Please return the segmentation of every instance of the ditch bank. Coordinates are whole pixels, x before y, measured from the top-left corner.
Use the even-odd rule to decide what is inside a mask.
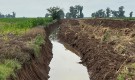
[[[34,48],[35,49],[31,49],[31,48],[26,45],[28,44],[22,45],[18,45],[16,46],[21,47],[21,52],[24,52],[24,54],[20,54],[20,56],[23,56],[25,60],[24,61],[22,64],[20,69],[18,70],[13,71],[15,72],[13,76],[11,73],[11,76],[6,80],[48,80],[49,76],[48,74],[49,74],[50,69],[49,65],[51,60],[53,56],[52,51],[52,44],[50,40],[49,39],[50,34],[57,28],[56,25],[58,25],[58,22],[55,22],[51,24],[46,27],[41,26],[40,28],[40,26],[35,28],[31,30],[27,33],[25,35],[18,39],[18,43],[19,41],[19,39],[23,39],[20,41],[32,43],[30,42],[33,41],[33,37],[34,39],[37,35],[41,35],[42,36],[41,38],[37,39],[37,45],[42,39],[43,36],[44,38],[44,39],[43,43],[39,44],[40,48],[37,48],[37,46],[33,46]],[[39,52],[38,54],[34,53],[36,52],[34,51]],[[28,60],[25,55],[25,54],[27,54]],[[39,51],[37,50],[40,49]],[[19,42],[18,44],[20,44]],[[17,56],[16,54],[15,56]]]
[[[82,64],[87,67],[88,73],[90,77],[90,80],[135,80],[135,49],[134,51],[135,45],[135,21],[112,20],[107,19],[83,19],[79,20],[61,20],[61,22],[58,36],[59,42],[65,45],[65,47],[73,52],[78,56],[82,59],[81,60],[80,64]]]

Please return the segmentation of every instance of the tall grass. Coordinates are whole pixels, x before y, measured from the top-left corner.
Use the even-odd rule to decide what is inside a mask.
[[[4,60],[4,62],[2,63],[0,63],[0,80],[6,80],[8,76],[9,77],[11,75],[15,77],[14,69],[15,70],[16,68],[16,70],[21,68],[21,65],[18,61],[14,60]]]

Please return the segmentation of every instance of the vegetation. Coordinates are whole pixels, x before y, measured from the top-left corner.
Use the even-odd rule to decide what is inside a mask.
[[[112,17],[119,18],[124,18],[125,16],[124,6],[120,6],[118,9],[118,11],[114,10],[112,10],[108,7],[105,12],[103,9],[101,9],[91,14],[92,17],[107,18],[111,17],[112,14]],[[130,12],[130,19],[132,17],[133,13],[134,12]]]
[[[132,18],[133,12],[130,12],[129,16],[130,14],[130,18]]]
[[[66,17],[67,19],[72,18],[83,18],[84,16],[83,12],[82,14],[83,6],[77,5],[73,7],[72,5],[69,10],[69,11],[71,11],[66,13]]]
[[[52,19],[50,18],[1,18],[0,21],[0,26],[1,24],[0,30],[0,34],[6,34],[10,33],[17,34],[17,35],[25,33],[25,32],[31,28],[32,28],[38,25],[45,25],[45,26],[51,22],[52,22]]]
[[[135,63],[129,63],[131,64],[125,65],[123,66],[118,75],[117,80],[121,80],[130,79],[132,80],[133,76],[134,78],[135,72]]]
[[[6,78],[10,76],[10,75],[15,77],[15,75],[14,71],[21,68],[21,64],[16,60],[4,60],[4,61],[0,63],[0,80],[6,80]]]
[[[45,43],[44,38],[44,36],[39,34],[39,36],[38,34],[34,40],[34,42],[33,47],[35,56],[38,57],[40,53],[40,49],[41,47],[40,46]]]
[[[52,20],[58,19],[56,20],[63,19],[64,18],[64,14],[63,10],[58,7],[51,7],[46,10],[50,13],[45,15],[47,16],[45,17],[48,17],[49,15],[54,19]]]
[[[16,17],[16,13],[14,12],[11,13],[13,14],[9,14],[3,15],[5,14],[0,13],[0,18],[15,18]]]
[[[45,40],[45,36],[46,35],[42,34],[44,30],[43,29],[45,28],[41,28],[39,29],[34,27],[41,25],[45,26],[51,23],[52,22],[52,18],[1,18],[0,21],[0,45],[1,43],[0,50],[0,58],[1,56],[0,65],[0,80],[5,80],[10,76],[11,76],[15,77],[15,73],[14,73],[16,70],[21,68],[21,64],[23,64],[25,62],[30,61],[30,55],[33,54],[37,57],[38,57],[40,53],[41,45],[45,43],[44,38]],[[32,30],[34,31],[31,31]]]

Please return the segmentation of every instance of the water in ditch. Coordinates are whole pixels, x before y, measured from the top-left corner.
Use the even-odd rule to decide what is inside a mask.
[[[53,47],[53,58],[50,64],[50,69],[51,67],[49,74],[50,77],[49,80],[89,80],[89,78],[86,67],[85,67],[82,65],[77,63],[80,62],[80,58],[76,55],[70,51],[65,49],[65,47],[61,44],[56,41],[52,41]]]

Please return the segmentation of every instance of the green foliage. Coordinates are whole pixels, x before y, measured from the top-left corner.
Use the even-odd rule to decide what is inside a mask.
[[[0,21],[0,26],[1,24],[0,29],[0,34],[6,34],[11,33],[19,35],[24,33],[28,30],[33,27],[35,27],[39,25],[47,25],[52,22],[52,18],[1,18]]]
[[[106,17],[105,11],[102,9],[99,10],[94,13],[93,12],[91,16],[94,17],[100,17],[101,18]]]
[[[40,54],[40,46],[45,43],[44,36],[41,36],[39,33],[39,36],[38,34],[34,40],[33,48],[34,50],[35,55],[37,58]]]
[[[106,31],[104,35],[102,40],[103,42],[107,42],[110,37],[109,31]]]
[[[117,77],[117,80],[127,80],[127,78],[133,80],[132,78],[134,78],[135,72],[135,63],[129,63],[131,64],[124,65],[122,69],[120,71]]]
[[[111,11],[109,7],[106,9],[106,17],[110,17],[110,15]]]
[[[58,7],[51,7],[47,9],[47,10],[53,19],[54,21],[55,19],[58,20],[62,18],[60,17],[64,15],[64,14],[63,10]]]
[[[0,18],[0,37],[2,41],[3,39],[2,45],[8,44],[8,41],[11,41],[12,42],[13,39],[16,39],[17,42],[22,41],[17,39],[19,38],[24,38],[22,37],[15,36],[17,35],[22,36],[27,30],[31,30],[30,29],[39,25],[47,25],[52,22],[52,18]],[[17,59],[21,62],[16,61],[18,60],[13,60],[9,59],[11,57],[4,57],[5,58],[9,58],[6,60],[2,61],[3,59],[0,61],[0,80],[6,80],[6,77],[7,79],[10,75],[14,77],[15,77],[15,73],[13,73],[17,71],[16,70],[21,68],[21,63],[24,63],[19,60],[21,59]],[[37,56],[39,55],[41,46],[39,46],[45,42],[44,39],[45,38],[43,34],[43,36],[39,35],[37,35],[34,40],[32,37],[32,39],[33,43],[30,45],[34,45],[32,47],[34,49],[36,57]],[[15,47],[16,48],[11,47],[10,46],[10,45],[6,46],[0,46],[3,48],[7,48],[11,49],[12,50],[12,48],[13,48],[14,51],[17,51],[17,53],[19,52],[21,47],[17,47],[17,49],[16,46],[18,46],[18,45],[23,43],[23,41],[18,44],[13,44],[12,43],[10,44],[14,46],[15,45]],[[18,58],[21,58],[23,57],[24,60],[24,57],[28,55],[27,54],[26,52],[26,55],[25,55],[23,54],[19,54],[20,57]],[[10,50],[8,54],[12,53],[10,54],[16,57],[17,55],[18,57],[18,54],[13,54],[15,53],[10,52]],[[5,56],[9,56],[10,55],[5,54],[2,52],[1,54]],[[29,47],[31,48],[31,46]]]
[[[83,6],[77,5],[73,6],[75,7],[71,6],[70,7],[69,11],[71,11],[66,13],[66,17],[67,19],[72,18],[83,18],[84,16],[83,12],[82,14]]]
[[[125,80],[125,75],[123,74],[119,74],[117,78],[117,80]]]
[[[118,13],[118,17],[125,17],[124,12],[125,14],[124,7],[125,6],[120,6],[119,9]]]
[[[124,18],[125,17],[124,13],[125,15],[124,6],[120,6],[118,10],[112,10],[108,7],[105,12],[103,9],[101,9],[91,14],[92,17],[101,18],[105,18],[108,17],[106,18],[110,17],[111,14],[112,16],[113,17],[120,18]],[[132,16],[132,13],[131,14]]]
[[[44,37],[39,34],[40,35],[37,35],[34,41],[35,46],[36,45],[40,45],[39,46],[45,42],[44,39]]]
[[[119,11],[111,10],[113,17],[119,17]]]
[[[8,14],[4,15],[5,14],[0,13],[0,18],[15,18],[16,14],[15,12],[12,12],[12,14]]]
[[[130,12],[129,16],[130,14],[130,18],[132,18],[133,14],[133,12]]]
[[[21,68],[21,65],[18,61],[14,60],[6,60],[2,63],[0,63],[0,80],[7,80],[5,79],[11,75],[14,77],[15,77],[15,75],[14,71]]]

